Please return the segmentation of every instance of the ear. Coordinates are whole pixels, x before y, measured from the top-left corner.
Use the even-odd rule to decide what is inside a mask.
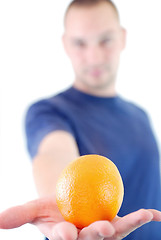
[[[66,49],[68,49],[67,44],[67,40],[65,32],[62,36],[62,41],[64,49],[66,53],[67,54],[68,54],[68,50]]]
[[[122,42],[121,46],[122,50],[126,47],[126,43],[127,33],[126,29],[122,28],[121,29],[121,42]]]

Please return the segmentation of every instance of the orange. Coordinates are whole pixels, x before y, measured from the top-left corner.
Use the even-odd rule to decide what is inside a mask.
[[[80,229],[87,226],[93,222],[100,220],[107,220],[111,221],[117,214],[121,206],[123,200],[124,190],[122,179],[118,170],[116,166],[112,161],[105,157],[98,155],[91,155],[82,156],[75,160],[69,163],[69,164],[62,172],[57,182],[56,189],[56,199],[58,207],[61,213],[65,220],[72,223]]]

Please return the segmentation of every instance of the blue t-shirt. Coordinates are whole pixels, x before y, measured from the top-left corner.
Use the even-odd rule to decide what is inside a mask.
[[[114,97],[98,97],[84,93],[72,87],[55,96],[41,100],[33,104],[28,110],[26,118],[26,130],[28,149],[32,159],[36,154],[41,140],[49,133],[56,130],[65,130],[73,135],[77,143],[80,155],[89,154],[100,154],[110,159],[115,163],[119,170],[123,179],[125,189],[125,193],[123,203],[118,215],[123,216],[129,213],[137,210],[141,208],[152,208],[161,210],[161,196],[159,156],[157,145],[146,113],[140,108],[118,96]],[[138,229],[125,238],[127,240],[161,240],[161,224],[155,222],[151,222]]]

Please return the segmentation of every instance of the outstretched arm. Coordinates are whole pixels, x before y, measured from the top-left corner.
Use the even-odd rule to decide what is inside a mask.
[[[40,145],[38,153],[33,162],[33,169],[35,181],[40,198],[36,200],[27,203],[23,205],[11,208],[0,214],[0,228],[6,229],[18,227],[26,223],[35,224],[43,234],[51,240],[61,240],[59,239],[68,240],[84,240],[88,238],[90,240],[118,240],[122,239],[131,232],[142,225],[150,221],[161,221],[161,212],[154,210],[140,210],[123,217],[123,218],[116,217],[112,222],[104,221],[93,222],[91,225],[81,230],[76,228],[73,224],[64,221],[57,207],[55,196],[55,188],[57,179],[64,167],[72,160],[79,156],[77,146],[73,137],[68,133],[61,131],[57,131],[50,134],[44,139]]]
[[[153,209],[147,209],[149,210],[142,209],[138,211],[129,214],[121,218],[117,216],[112,222],[106,221],[101,221],[95,222],[90,225],[82,230],[78,229],[72,224],[64,221],[57,207],[56,202],[54,196],[38,199],[27,203],[23,205],[14,207],[7,210],[0,214],[0,228],[6,229],[18,227],[26,223],[30,223],[36,225],[42,233],[46,236],[51,240],[57,240],[61,239],[66,240],[84,240],[88,238],[90,240],[118,240],[122,239],[130,233],[141,226],[151,221],[161,221],[161,212]]]

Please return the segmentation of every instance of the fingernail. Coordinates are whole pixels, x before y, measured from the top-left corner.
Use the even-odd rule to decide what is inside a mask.
[[[100,240],[102,240],[106,237],[104,236],[103,235],[99,233],[98,235],[99,239]]]

